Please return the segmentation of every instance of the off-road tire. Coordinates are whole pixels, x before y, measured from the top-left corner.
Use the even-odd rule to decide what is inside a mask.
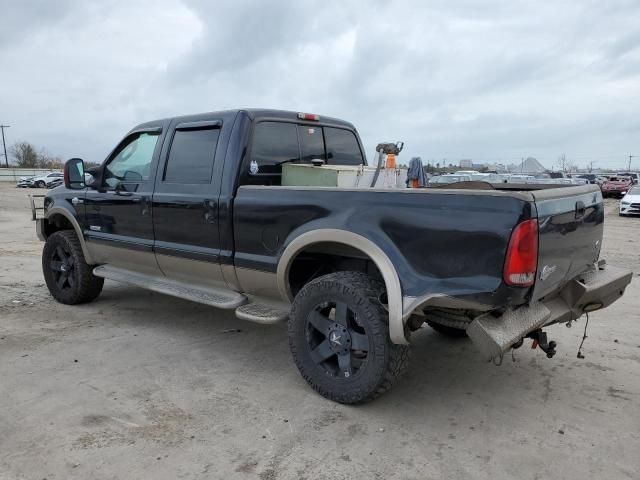
[[[289,346],[294,360],[302,376],[313,389],[326,398],[343,404],[355,404],[368,402],[390,389],[406,370],[409,361],[410,349],[407,345],[397,345],[392,343],[389,336],[388,313],[380,301],[384,288],[382,283],[361,272],[338,272],[319,277],[306,285],[299,291],[294,300],[288,325]],[[321,305],[332,302],[339,302],[347,305],[353,322],[357,321],[357,328],[361,328],[368,340],[366,358],[360,365],[358,371],[349,378],[332,375],[312,360],[307,318]]]
[[[93,275],[92,266],[87,264],[78,238],[73,230],[63,230],[54,233],[47,238],[42,255],[42,265],[45,281],[51,295],[60,303],[72,305],[90,302],[99,296],[103,287],[104,279]],[[66,276],[72,280],[66,280],[64,289],[58,285],[57,280],[58,273],[52,269],[52,264],[60,256],[56,253],[58,248],[62,248],[63,252],[71,259],[72,265]]]
[[[452,327],[443,325],[432,321],[427,321],[428,325],[434,330],[438,333],[448,337],[455,338],[463,338],[467,337],[466,330]]]

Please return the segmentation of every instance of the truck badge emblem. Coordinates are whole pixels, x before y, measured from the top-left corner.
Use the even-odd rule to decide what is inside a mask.
[[[543,282],[544,281],[556,271],[557,267],[558,266],[552,265],[553,266],[545,265],[542,270],[540,274],[540,278]]]
[[[258,173],[259,169],[259,167],[256,161],[254,160],[252,160],[250,164],[250,173],[255,175],[256,174]]]

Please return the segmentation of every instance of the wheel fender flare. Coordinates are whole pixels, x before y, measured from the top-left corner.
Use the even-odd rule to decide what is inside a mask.
[[[288,244],[280,258],[277,269],[277,283],[279,292],[284,300],[292,301],[293,297],[288,280],[290,267],[297,254],[310,245],[316,243],[327,242],[340,243],[351,246],[365,253],[375,264],[381,273],[387,290],[390,340],[396,344],[408,344],[403,321],[403,300],[401,283],[397,272],[392,262],[382,249],[372,241],[356,233],[337,229],[319,229],[306,232],[295,238]]]
[[[63,216],[71,223],[78,238],[82,249],[85,260],[89,265],[95,263],[86,245],[85,239],[81,228],[78,221],[72,213],[65,209],[61,207],[51,207],[47,212],[45,218],[47,220],[55,215],[59,214]]]

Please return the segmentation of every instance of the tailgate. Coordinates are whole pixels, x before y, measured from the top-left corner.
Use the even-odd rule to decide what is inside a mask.
[[[599,257],[603,233],[604,211],[601,191],[597,185],[584,185],[584,186],[549,189],[530,192],[534,198],[538,215],[539,231],[539,245],[538,268],[532,299],[537,300],[556,291],[576,276],[590,268]]]

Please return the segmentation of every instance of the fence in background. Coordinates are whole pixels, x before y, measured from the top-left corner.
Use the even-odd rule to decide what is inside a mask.
[[[42,175],[57,170],[43,169],[10,168],[0,168],[0,182],[12,182],[17,183],[21,177],[26,177]]]

